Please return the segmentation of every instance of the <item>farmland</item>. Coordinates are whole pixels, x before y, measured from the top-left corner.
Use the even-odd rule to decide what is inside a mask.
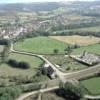
[[[62,41],[69,44],[77,44],[82,46],[94,44],[100,42],[100,38],[93,37],[89,36],[82,36],[74,35],[72,36],[50,36],[50,38],[52,38],[56,40]]]
[[[64,52],[65,47],[66,49],[67,44],[63,42],[58,41],[47,37],[35,37],[37,38],[32,38],[24,40],[24,42],[17,42],[15,45],[15,49],[18,50],[30,52],[40,54],[53,54],[54,52],[53,53],[54,49],[58,49],[60,51],[58,52],[63,54]]]
[[[100,59],[99,54],[100,56],[100,11],[99,13],[100,7],[100,1],[91,2],[79,0],[77,2],[73,2],[57,2],[25,3],[19,3],[13,4],[13,2],[10,4],[1,4],[0,9],[0,37],[1,41],[0,52],[0,100],[22,100],[21,97],[25,100],[38,100],[38,96],[43,100],[80,100],[84,100],[84,95],[91,95],[91,96],[100,94],[100,77],[98,76],[100,71],[100,62],[99,64]],[[57,91],[53,90],[57,87]],[[80,91],[85,89],[88,91]],[[94,55],[95,53],[99,56]]]
[[[100,44],[99,43],[97,44],[90,45],[88,46],[84,46],[73,50],[73,54],[79,54],[83,52],[84,50],[88,52],[99,54],[100,54]]]
[[[84,80],[81,82],[85,87],[86,88],[87,88],[90,93],[96,95],[96,94],[100,94],[100,77],[95,77],[93,78],[89,78],[91,79]]]

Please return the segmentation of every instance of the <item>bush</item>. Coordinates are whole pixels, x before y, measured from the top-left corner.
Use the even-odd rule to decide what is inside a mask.
[[[19,67],[23,69],[28,69],[30,67],[28,63],[26,62],[20,62],[18,63],[18,67]]]
[[[29,92],[33,91],[38,90],[41,88],[41,84],[31,84],[27,85],[21,86],[23,92]]]
[[[54,54],[58,54],[59,52],[59,50],[58,49],[54,49],[53,53],[54,51]]]
[[[13,67],[17,67],[18,65],[17,61],[12,59],[10,59],[7,63]]]
[[[13,67],[18,68],[27,69],[31,66],[26,62],[18,62],[15,60],[11,59],[9,60],[8,60],[7,64],[8,64]]]
[[[13,100],[17,97],[22,93],[21,89],[17,87],[7,87],[3,88],[0,88],[0,100]]]
[[[63,95],[62,96],[67,99],[70,100],[80,100],[81,96],[82,98],[84,94],[84,92],[81,86],[79,85],[81,84],[77,84],[77,85],[70,82],[66,82],[65,84],[63,83],[60,84],[60,89],[63,90],[63,94],[61,90],[61,93],[59,93]]]

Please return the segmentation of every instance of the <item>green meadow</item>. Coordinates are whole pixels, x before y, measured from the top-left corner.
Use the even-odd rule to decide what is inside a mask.
[[[29,52],[40,54],[53,54],[54,53],[54,49],[57,49],[59,54],[64,54],[64,50],[67,46],[67,44],[63,42],[61,42],[57,40],[52,39],[48,37],[34,37],[36,38],[25,39],[24,42],[17,42],[15,45],[15,49],[18,50]]]
[[[81,82],[85,87],[86,88],[87,88],[90,93],[94,95],[99,94],[100,96],[100,77],[96,77],[92,78],[85,80]]]

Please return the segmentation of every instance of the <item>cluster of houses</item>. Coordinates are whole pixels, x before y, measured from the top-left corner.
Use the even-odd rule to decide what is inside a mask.
[[[23,27],[15,28],[13,26],[13,30],[12,28],[10,29],[0,29],[0,37],[15,37],[22,33],[28,32],[27,31],[27,29]]]
[[[90,53],[85,51],[79,56],[74,56],[73,58],[78,61],[91,66],[96,64],[100,63],[100,56],[96,54]]]

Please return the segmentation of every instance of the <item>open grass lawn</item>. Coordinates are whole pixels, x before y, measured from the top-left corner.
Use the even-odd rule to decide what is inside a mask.
[[[69,44],[74,44],[83,45],[81,46],[93,44],[100,42],[100,38],[93,37],[87,36],[82,36],[74,35],[72,36],[50,36],[50,38],[52,38],[56,40],[62,41]]]
[[[56,64],[60,66],[58,67],[61,71],[66,72],[71,72],[72,71],[84,69],[88,67],[88,66],[82,64],[77,62],[77,61],[74,60],[68,57],[64,57],[64,55],[56,55],[52,56],[48,55],[47,58],[47,59],[53,63],[54,64]]]
[[[95,78],[91,78],[80,82],[91,92],[91,93],[95,95],[98,94],[100,95],[100,77],[93,77]]]
[[[16,50],[20,50],[30,52],[41,54],[53,54],[54,53],[54,49],[58,49],[59,51],[59,53],[64,53],[64,49],[66,48],[67,44],[66,43],[55,40],[48,37],[36,37],[34,38],[27,39],[23,42],[18,42],[15,44],[15,48]]]
[[[73,52],[73,54],[79,54],[83,52],[84,50],[89,52],[99,54],[100,56],[100,44],[95,44],[87,46],[86,46],[78,48],[79,49],[74,49]]]
[[[28,76],[29,77],[34,76],[34,75],[37,71],[38,66],[43,62],[38,58],[31,56],[18,54],[12,53],[9,58],[10,59],[15,59],[17,61],[24,61],[29,63],[30,64],[30,68],[28,69],[13,68],[12,67],[7,65],[8,64],[1,64],[0,67],[0,76],[5,76],[3,77],[12,76],[21,76],[19,75],[24,76]]]

